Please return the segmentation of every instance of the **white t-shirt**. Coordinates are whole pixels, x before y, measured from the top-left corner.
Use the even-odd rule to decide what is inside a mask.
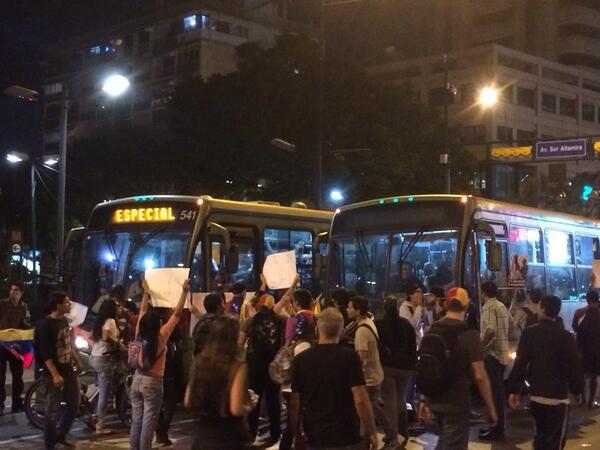
[[[107,336],[116,342],[119,338],[119,330],[116,323],[114,319],[111,318],[106,320],[102,328],[103,331],[106,331]],[[101,340],[94,342],[92,349],[91,355],[96,356],[107,356],[103,354],[110,350],[109,343],[103,339],[99,339]]]

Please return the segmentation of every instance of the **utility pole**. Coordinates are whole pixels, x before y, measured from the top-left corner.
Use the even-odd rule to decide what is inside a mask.
[[[56,255],[55,278],[60,284],[62,281],[63,249],[64,244],[65,222],[65,201],[66,181],[67,159],[68,123],[68,118],[69,102],[67,85],[63,82],[61,85],[62,100],[61,105],[60,128],[60,143],[58,177],[58,207],[57,222],[56,245]]]
[[[317,140],[316,151],[316,179],[314,196],[316,209],[320,209],[322,202],[323,157],[323,135],[324,113],[324,71],[325,47],[324,0],[319,0],[319,57],[318,80],[318,96],[317,100],[318,106],[317,131],[316,136]]]

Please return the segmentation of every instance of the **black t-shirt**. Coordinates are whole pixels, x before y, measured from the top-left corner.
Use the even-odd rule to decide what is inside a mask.
[[[358,355],[355,351],[336,344],[319,344],[301,353],[294,358],[292,366],[292,391],[301,393],[304,430],[307,436],[308,443],[313,446],[324,447],[336,447],[356,444],[361,442],[360,431],[360,422],[355,407],[351,387],[366,385]]]
[[[39,322],[36,327],[34,333],[34,347],[36,358],[42,363],[45,376],[51,376],[44,362],[51,359],[54,363],[59,373],[64,376],[72,370],[72,336],[71,329],[66,318],[56,319],[49,316]]]
[[[456,356],[460,357],[464,364],[464,369],[461,374],[443,394],[434,401],[430,400],[430,409],[435,412],[454,413],[464,412],[470,410],[469,392],[470,376],[470,369],[471,363],[484,360],[484,351],[477,331],[469,329],[459,334],[457,340]],[[448,327],[459,326],[464,326],[464,322],[446,317],[440,320],[443,325]]]

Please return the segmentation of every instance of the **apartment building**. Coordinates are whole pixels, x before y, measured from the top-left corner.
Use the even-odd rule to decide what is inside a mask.
[[[459,128],[463,144],[481,164],[481,171],[473,177],[474,192],[493,193],[494,197],[511,199],[518,195],[521,179],[541,185],[566,183],[578,173],[600,169],[600,158],[595,159],[594,143],[600,139],[600,74],[591,69],[576,68],[495,44],[488,44],[450,53],[445,60],[442,54],[409,59],[401,59],[371,66],[368,71],[373,78],[381,80],[390,86],[403,86],[407,81],[423,102],[436,107],[444,106],[446,92],[445,85],[446,73],[452,93],[448,97],[448,118],[450,126]],[[568,139],[583,136],[588,142],[588,152],[585,159],[575,159],[566,161],[552,160],[542,163],[534,160],[532,147],[535,141]],[[478,103],[479,90],[487,87],[498,91],[498,102],[485,108]],[[490,159],[496,160],[492,172],[487,164]],[[516,147],[511,150],[496,150],[508,147]]]
[[[289,12],[282,2],[258,0],[233,1],[229,0],[195,1],[175,1],[169,3],[155,0],[159,5],[140,17],[58,43],[49,50],[45,82],[49,87],[60,83],[68,86],[69,106],[69,139],[84,136],[103,121],[109,120],[125,126],[159,126],[165,121],[165,105],[178,82],[186,78],[199,76],[205,79],[214,74],[226,74],[236,69],[235,47],[248,42],[256,42],[263,46],[273,46],[276,36],[284,30],[297,30],[303,27],[300,23],[288,20]],[[46,152],[55,152],[58,145],[62,93],[49,89],[45,96],[45,140]],[[101,93],[101,85],[106,76],[117,72],[128,77],[131,87],[119,99],[111,99]]]

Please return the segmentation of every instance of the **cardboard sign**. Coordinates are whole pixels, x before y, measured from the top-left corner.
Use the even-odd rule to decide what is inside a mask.
[[[145,279],[148,284],[152,301],[152,305],[156,307],[163,307],[172,308],[176,307],[182,292],[183,283],[189,276],[189,268],[161,268],[159,269],[151,269],[145,271]]]
[[[266,278],[267,284],[270,289],[285,289],[291,286],[297,273],[295,250],[277,253],[267,256],[263,269],[263,273]]]

